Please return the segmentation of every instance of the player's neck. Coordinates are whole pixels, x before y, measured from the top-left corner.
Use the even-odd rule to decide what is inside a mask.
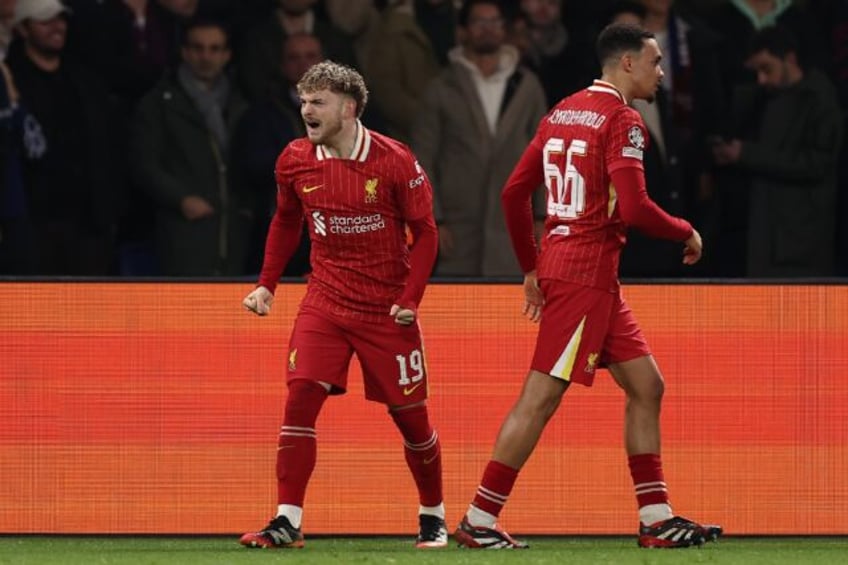
[[[324,145],[333,157],[337,158],[348,159],[351,157],[357,139],[359,124],[359,120],[354,120],[348,123],[345,123],[341,131],[335,136],[327,141]]]
[[[627,104],[629,105],[633,99],[632,90],[626,87],[626,83],[622,80],[617,75],[609,73],[603,73],[599,80],[600,80],[609,84],[619,91]]]

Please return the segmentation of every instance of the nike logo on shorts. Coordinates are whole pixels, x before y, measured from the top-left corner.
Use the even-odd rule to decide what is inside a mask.
[[[416,384],[411,387],[404,387],[403,392],[404,396],[408,396],[410,395],[418,388],[423,384],[423,381]]]

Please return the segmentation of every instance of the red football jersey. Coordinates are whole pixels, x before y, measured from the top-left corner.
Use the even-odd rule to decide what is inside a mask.
[[[509,180],[504,192],[504,201],[543,180],[547,190],[547,214],[540,255],[535,263],[538,278],[557,279],[607,290],[618,289],[618,268],[620,252],[626,240],[626,226],[622,220],[617,205],[617,192],[611,181],[611,174],[620,168],[633,166],[643,170],[642,159],[648,140],[647,130],[638,112],[627,105],[621,93],[611,84],[596,79],[593,85],[560,101],[540,123],[534,138]],[[523,234],[511,234],[525,271],[533,267],[533,253],[525,253],[528,246]]]
[[[351,159],[334,158],[323,145],[313,145],[305,137],[291,142],[278,158],[275,172],[278,190],[276,215],[285,218],[305,217],[311,240],[311,259],[312,270],[303,304],[344,315],[386,316],[391,306],[402,293],[410,270],[406,222],[432,216],[432,190],[429,180],[408,147],[392,139],[369,130],[360,124]],[[270,273],[264,268],[259,284],[272,288],[284,265],[278,265]],[[276,244],[269,239],[268,246]],[[269,255],[266,249],[266,267]]]

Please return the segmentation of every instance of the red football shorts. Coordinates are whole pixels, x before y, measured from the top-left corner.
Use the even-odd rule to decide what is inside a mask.
[[[331,394],[343,394],[347,389],[348,369],[352,355],[356,354],[363,371],[365,397],[394,407],[418,402],[427,398],[428,387],[423,345],[420,329],[417,322],[408,326],[399,325],[387,313],[385,320],[377,323],[354,320],[324,313],[314,308],[304,307],[298,312],[290,338],[287,377],[287,382],[297,379],[321,381],[332,385]]]
[[[634,316],[619,292],[615,293],[556,280],[545,279],[539,282],[545,299],[535,351],[531,367],[536,370],[570,382],[575,382],[588,386],[592,385],[596,369],[613,363],[626,361],[651,354],[650,350]]]

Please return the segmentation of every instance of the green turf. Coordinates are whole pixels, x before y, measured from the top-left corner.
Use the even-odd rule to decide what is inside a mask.
[[[699,549],[669,550],[643,550],[635,547],[635,538],[530,538],[531,549],[506,551],[461,550],[453,547],[441,550],[414,550],[410,540],[397,538],[335,538],[307,539],[307,547],[300,550],[250,550],[239,547],[235,538],[105,536],[101,537],[0,536],[0,563],[29,564],[192,564],[198,563],[251,564],[277,563],[308,564],[338,563],[353,564],[502,564],[578,564],[651,565],[695,563],[740,565],[809,564],[832,564],[848,560],[848,538],[727,538]]]

